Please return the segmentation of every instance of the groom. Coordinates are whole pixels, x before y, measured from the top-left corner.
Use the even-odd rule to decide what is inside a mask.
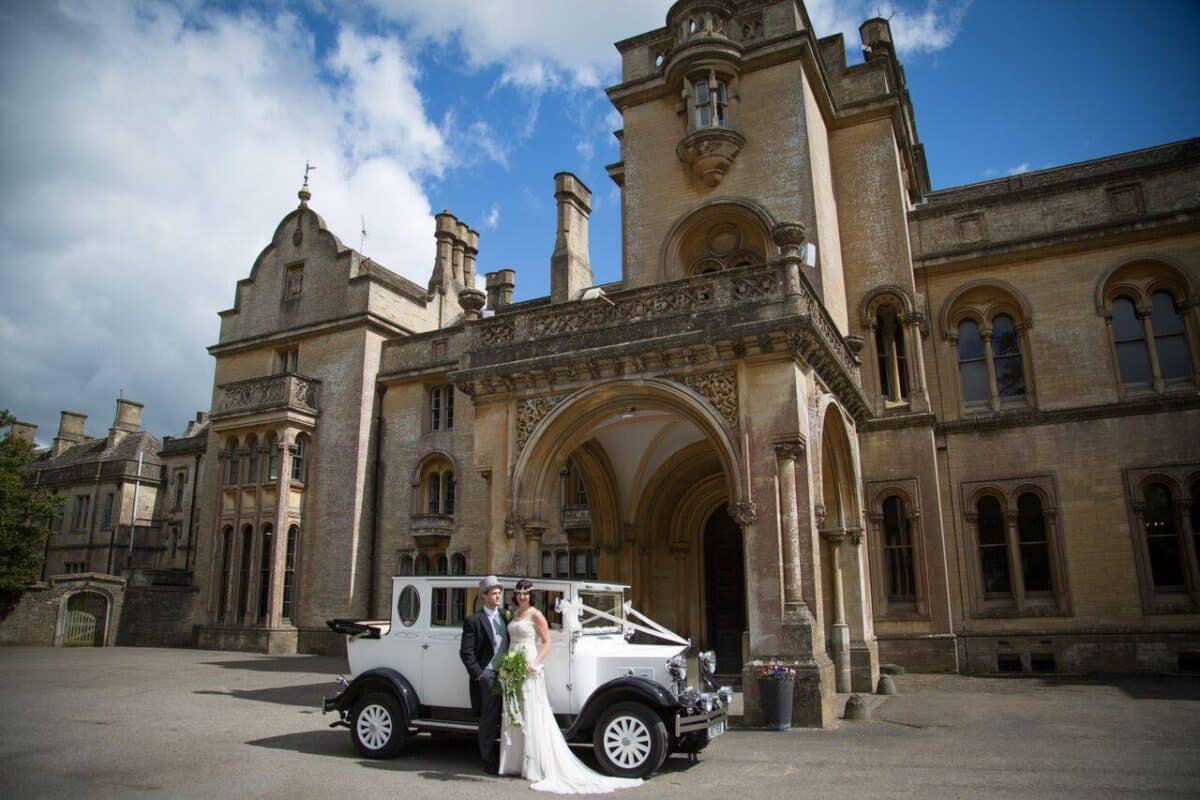
[[[489,774],[497,774],[499,769],[498,739],[500,731],[502,701],[500,696],[493,693],[493,685],[496,679],[496,669],[509,644],[507,625],[501,610],[503,590],[495,576],[488,576],[478,583],[484,608],[464,620],[460,649],[460,657],[470,676],[470,693],[473,713],[479,717],[478,736],[480,753]]]

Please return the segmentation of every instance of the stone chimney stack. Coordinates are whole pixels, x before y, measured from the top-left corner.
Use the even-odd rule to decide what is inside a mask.
[[[469,229],[465,223],[458,221],[456,225],[454,239],[452,247],[453,278],[455,283],[459,288],[467,285],[464,279],[464,264],[466,256],[467,237]]]
[[[453,257],[454,243],[457,233],[458,221],[448,210],[444,210],[435,216],[435,226],[436,252],[434,267],[428,289],[430,294],[439,291],[444,293],[447,289],[447,283],[452,283],[453,273]]]
[[[469,227],[466,231],[463,266],[464,276],[464,286],[471,289],[475,289],[477,256],[479,251],[479,233]]]
[[[60,427],[57,435],[53,441],[51,453],[52,457],[60,454],[72,445],[83,442],[87,436],[84,431],[87,418],[87,414],[62,410],[60,417]]]
[[[141,430],[141,417],[144,405],[140,403],[123,398],[119,398],[116,402],[116,410],[113,425],[109,430],[108,441],[108,447],[114,447],[121,442],[127,434]]]
[[[36,431],[38,426],[36,424],[14,420],[7,436],[8,438],[20,440],[25,442],[31,446],[35,444]]]
[[[208,418],[208,413],[203,411],[197,411],[194,420],[188,422],[184,434],[184,438],[194,435],[198,429],[206,423]]]
[[[557,204],[557,236],[551,260],[551,302],[560,302],[577,299],[583,291],[591,286],[593,281],[588,252],[588,224],[591,194],[590,189],[576,176],[567,172],[561,172],[555,175],[555,197]]]
[[[894,45],[889,22],[882,18],[873,18],[864,22],[859,29],[866,60],[869,61],[893,55],[894,51]]]
[[[515,271],[511,269],[504,269],[485,274],[487,292],[487,308],[495,311],[512,304],[515,285]]]

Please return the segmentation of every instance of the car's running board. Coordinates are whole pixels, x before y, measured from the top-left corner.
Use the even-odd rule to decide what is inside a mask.
[[[441,720],[423,719],[411,720],[411,727],[422,730],[441,730],[454,731],[468,733],[473,733],[478,730],[478,726],[473,723]]]

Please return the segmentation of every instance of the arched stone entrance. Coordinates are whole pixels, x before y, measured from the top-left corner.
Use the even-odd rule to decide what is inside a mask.
[[[744,642],[747,623],[745,573],[743,536],[741,529],[724,508],[717,508],[709,517],[704,529],[703,539],[704,583],[704,600],[706,623],[706,640],[704,646],[717,652],[717,672],[723,676],[736,676],[740,679],[744,658]]]
[[[62,646],[67,647],[77,646],[98,647],[105,646],[109,613],[109,599],[103,594],[93,591],[81,591],[73,594],[68,598],[63,623]]]
[[[729,512],[742,498],[739,456],[730,422],[704,397],[680,384],[653,380],[625,380],[596,385],[565,399],[535,427],[518,457],[513,473],[514,493],[506,531],[513,539],[510,562],[497,568],[540,574],[544,554],[578,546],[580,511],[572,506],[568,521],[566,507],[574,492],[564,485],[567,475],[579,474],[587,500],[588,542],[598,557],[597,578],[630,584],[633,599],[641,610],[706,648],[718,641],[729,671],[739,672],[747,623],[742,531]],[[715,625],[706,598],[715,585],[705,574],[706,564],[717,570],[720,623]],[[718,559],[709,559],[708,531],[719,531]],[[726,571],[736,562],[737,572]]]

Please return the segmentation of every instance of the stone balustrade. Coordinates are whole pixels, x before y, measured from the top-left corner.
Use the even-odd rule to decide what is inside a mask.
[[[213,419],[219,419],[268,411],[293,410],[315,416],[319,413],[318,400],[319,381],[295,374],[282,374],[256,378],[217,386],[218,397],[213,410]]]

